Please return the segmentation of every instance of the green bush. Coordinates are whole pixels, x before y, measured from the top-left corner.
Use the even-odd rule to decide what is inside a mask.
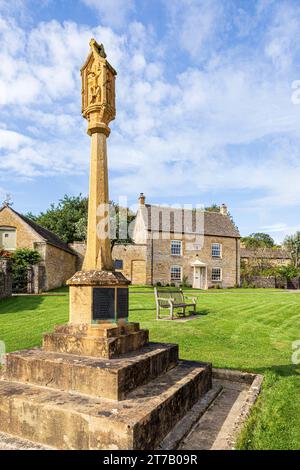
[[[290,265],[277,268],[277,274],[281,277],[288,280],[295,278],[300,277],[300,269],[291,264]]]
[[[11,257],[13,262],[12,267],[13,287],[16,292],[23,291],[26,285],[27,281],[27,277],[28,267],[36,264],[41,261],[41,257],[38,251],[25,248],[19,249],[14,252]]]
[[[185,288],[189,287],[188,278],[188,276],[184,275],[182,280],[181,287]]]
[[[37,264],[41,261],[41,257],[40,253],[36,250],[34,250],[26,248],[21,248],[23,249],[18,249],[14,252],[12,256],[13,264],[15,266],[26,267]]]

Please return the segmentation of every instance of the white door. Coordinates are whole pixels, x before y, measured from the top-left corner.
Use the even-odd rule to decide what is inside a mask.
[[[198,289],[200,289],[201,282],[200,275],[200,267],[194,267],[194,273],[193,284],[193,288]]]
[[[206,287],[206,268],[204,267],[195,266],[194,269],[193,288],[200,289],[205,289]]]

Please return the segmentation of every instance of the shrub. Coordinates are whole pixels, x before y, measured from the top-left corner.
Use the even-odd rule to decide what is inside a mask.
[[[300,269],[290,264],[291,265],[279,267],[277,270],[277,274],[283,278],[289,280],[295,278],[300,277]]]
[[[27,271],[29,266],[36,264],[42,259],[38,251],[25,248],[19,249],[14,252],[11,257],[13,261],[12,266],[13,286],[17,291],[22,289],[26,283],[27,275]]]
[[[182,280],[181,287],[185,287],[185,288],[189,287],[188,280],[188,276],[184,275]]]
[[[156,285],[156,287],[161,287],[162,285],[162,283],[161,282],[157,282]]]
[[[13,264],[16,266],[24,267],[28,267],[29,266],[34,265],[41,261],[41,257],[40,253],[36,250],[26,249],[28,248],[23,248],[21,249],[17,249],[12,255]]]

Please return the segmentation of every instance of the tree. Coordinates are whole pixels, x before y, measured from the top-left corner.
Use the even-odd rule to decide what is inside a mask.
[[[220,213],[220,206],[219,206],[215,203],[214,203],[210,206],[205,207],[205,211],[208,212],[215,212]],[[227,215],[236,229],[238,230],[238,228],[232,216],[229,211],[228,211]]]
[[[220,212],[220,207],[216,204],[214,203],[210,206],[205,207],[205,211],[210,212]]]
[[[60,237],[64,242],[69,243],[73,242],[77,237],[78,241],[82,241],[86,238],[81,235],[78,239],[77,227],[76,229],[78,221],[87,216],[88,203],[88,199],[80,194],[81,195],[74,197],[65,195],[56,206],[53,202],[50,207],[46,212],[42,212],[36,216],[30,213],[25,215],[40,225],[50,230]]]
[[[74,241],[85,241],[87,232],[88,206],[88,198],[84,197],[81,194],[76,197],[71,197],[66,195],[61,199],[57,205],[51,204],[50,208],[45,212],[41,212],[37,217],[30,213],[27,216],[42,226],[52,231],[68,244]],[[119,223],[120,221],[120,215],[123,210],[128,225],[134,220],[135,215],[126,208],[122,208],[114,202],[110,202],[111,210],[110,224],[112,233],[112,246],[116,243],[130,243],[131,239],[127,232],[126,236],[121,236]]]
[[[293,266],[297,268],[300,268],[300,232],[298,231],[293,235],[287,236],[282,244],[289,253],[291,255]]]
[[[263,248],[271,248],[275,247],[275,243],[273,239],[269,234],[259,232],[257,233],[253,233],[246,237],[242,237],[241,241],[247,249]]]
[[[110,203],[110,218],[111,240],[111,244],[112,248],[115,244],[121,244],[132,243],[132,240],[128,231],[129,224],[135,219],[135,214],[134,214],[126,208],[120,206],[112,201]],[[88,220],[87,213],[76,223],[75,231],[76,239],[79,240],[85,240],[87,233],[87,218]],[[120,228],[120,224],[121,214],[127,220],[126,234],[121,233]]]

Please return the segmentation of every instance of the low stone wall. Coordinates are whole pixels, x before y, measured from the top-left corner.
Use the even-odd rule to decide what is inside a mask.
[[[242,278],[242,286],[245,282],[250,288],[252,286],[258,288],[271,288],[292,289],[300,289],[300,279],[298,278],[289,279],[289,280],[282,278],[274,276],[249,276]]]
[[[247,286],[251,287],[262,288],[274,288],[278,287],[277,282],[277,280],[275,276],[249,276],[242,278],[242,285],[247,284]]]
[[[255,285],[255,287],[260,288],[276,288],[276,277],[274,276],[267,277],[265,276],[256,276],[251,278],[250,283],[251,284]]]
[[[5,260],[0,260],[0,299],[6,298],[11,296],[12,294],[12,283],[11,268],[11,264],[10,260],[3,259]]]

